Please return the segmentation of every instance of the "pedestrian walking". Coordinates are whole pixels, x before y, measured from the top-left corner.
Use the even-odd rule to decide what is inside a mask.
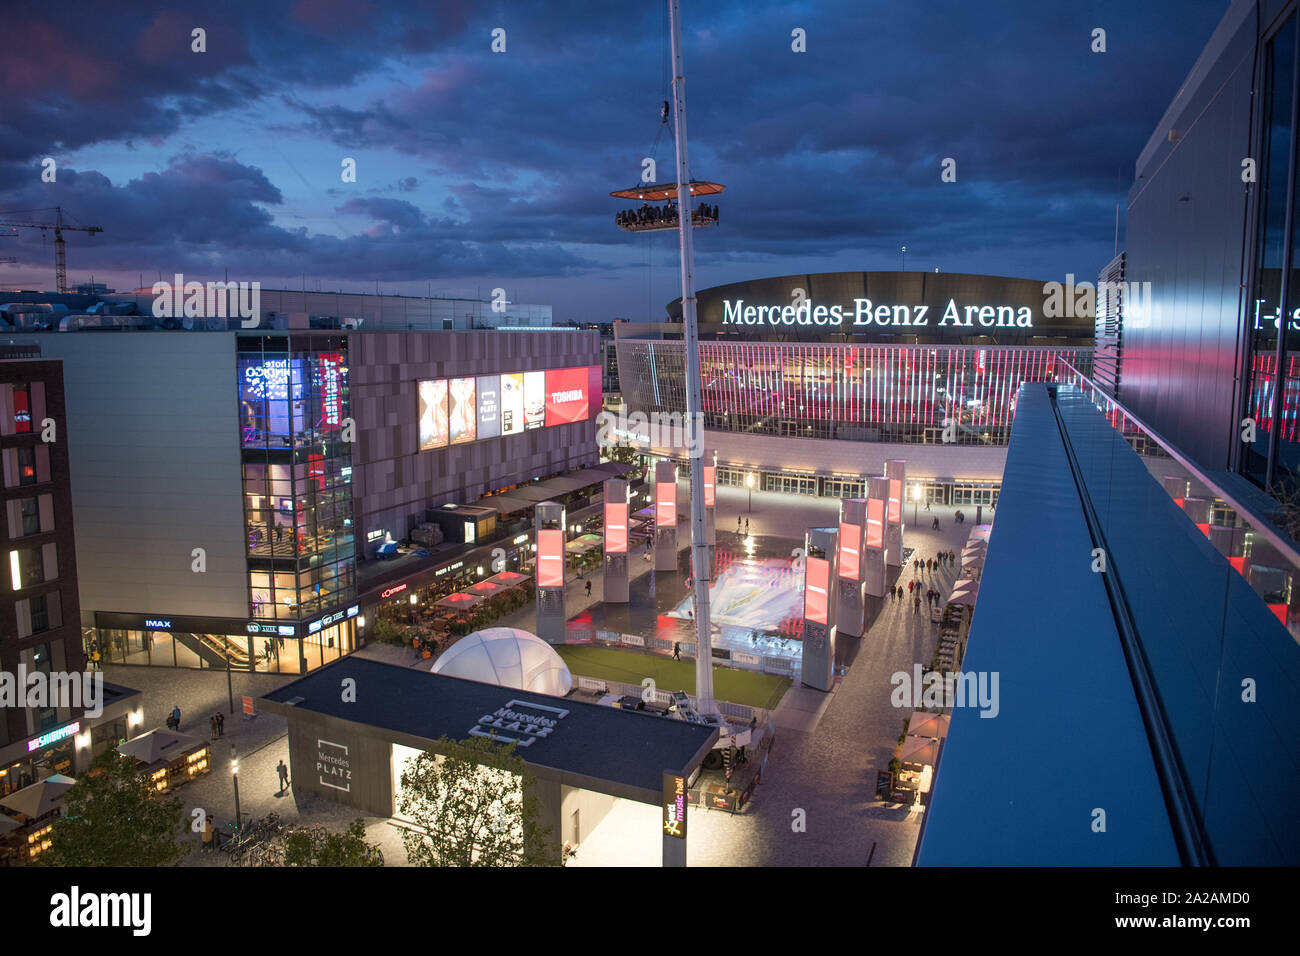
[[[216,739],[217,735],[217,724],[216,717],[212,716],[210,719],[210,739]]]
[[[933,572],[933,565],[934,563],[932,559],[927,559],[926,563],[926,567],[928,571]]]
[[[940,524],[937,516],[933,519],[932,528],[934,530],[940,530]]]
[[[745,520],[745,531],[748,535],[750,528],[750,523],[747,517]]]
[[[280,784],[280,788],[278,796],[283,794],[289,783],[289,774],[288,769],[282,758],[277,765],[277,772]]]
[[[588,580],[585,587],[587,597],[590,596],[592,591],[592,581]]]
[[[928,513],[931,510],[929,497],[926,498],[924,511],[925,509]]]
[[[741,529],[742,520],[742,516],[738,514],[737,519],[737,533],[740,533]]]
[[[674,642],[673,652],[672,657],[673,660],[680,661],[680,652],[681,646],[680,642]]]
[[[950,550],[948,553],[950,564],[955,562],[955,553]]]
[[[170,715],[170,724],[173,729],[179,732],[181,724],[181,713],[178,706],[175,705]]]
[[[220,737],[224,737],[224,712],[218,711],[215,717],[218,735]]]
[[[909,593],[910,593],[914,590],[914,586],[915,582],[913,581],[909,581],[908,588]]]
[[[202,849],[209,851],[214,848],[214,840],[215,832],[211,818],[205,817],[204,824],[201,833]]]
[[[921,600],[919,592],[914,596],[914,613],[919,613],[920,608]]]

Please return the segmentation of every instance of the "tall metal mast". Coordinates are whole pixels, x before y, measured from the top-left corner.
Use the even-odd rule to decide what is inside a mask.
[[[692,206],[687,144],[684,67],[682,54],[679,0],[669,0],[675,118],[675,140],[677,160],[678,214],[681,260],[682,297],[686,360],[687,424],[692,538],[691,554],[695,596],[695,618],[697,633],[696,673],[696,711],[706,718],[717,713],[713,689],[709,586],[713,568],[707,539],[704,495],[702,403],[694,274]]]

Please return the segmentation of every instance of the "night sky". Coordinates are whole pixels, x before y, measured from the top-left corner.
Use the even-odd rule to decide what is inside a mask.
[[[660,182],[676,179],[671,125],[660,132],[660,102],[671,98],[666,3],[337,0],[223,0],[219,3],[4,3],[0,5],[0,211],[62,205],[77,223],[103,226],[101,235],[68,234],[69,284],[95,279],[124,290],[180,271],[189,279],[259,280],[266,286],[353,291],[483,295],[500,285],[512,301],[552,303],[557,321],[662,318],[665,304],[679,294],[676,232],[629,235],[612,223],[622,203],[607,194],[638,182],[643,157],[655,155]],[[724,183],[719,229],[696,231],[697,286],[789,273],[899,268],[902,243],[908,268],[1062,279],[1067,271],[1091,278],[1113,253],[1115,203],[1131,184],[1134,162],[1228,5],[1224,0],[1110,0],[1106,2],[925,0],[820,0],[814,4],[682,0],[692,176]],[[0,284],[7,288],[53,289],[53,236],[24,231],[1,242]],[[205,28],[207,53],[191,52],[193,28]],[[45,156],[57,161],[57,182],[40,181]],[[356,159],[357,182],[341,182],[343,158]],[[939,179],[944,157],[956,159],[956,183]],[[1106,29],[1106,53],[1090,51],[1096,27]],[[492,30],[506,30],[506,52],[492,53]],[[806,31],[807,53],[790,49],[795,28]]]

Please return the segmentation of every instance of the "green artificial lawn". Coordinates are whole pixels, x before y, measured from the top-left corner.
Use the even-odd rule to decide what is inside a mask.
[[[639,685],[644,678],[649,677],[655,681],[657,689],[669,692],[680,690],[695,694],[695,663],[690,660],[674,661],[670,657],[581,645],[558,645],[554,647],[574,675]],[[791,684],[791,679],[778,676],[714,666],[714,695],[715,699],[773,710]]]

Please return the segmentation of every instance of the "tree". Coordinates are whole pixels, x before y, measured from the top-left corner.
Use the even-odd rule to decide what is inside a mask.
[[[280,839],[282,845],[283,865],[306,867],[364,867],[383,866],[383,857],[378,845],[366,844],[364,820],[357,818],[343,832],[334,833],[319,825],[308,827],[294,827],[286,830]]]
[[[409,864],[425,866],[472,866],[489,867],[559,865],[560,855],[550,842],[551,828],[537,824],[539,801],[534,792],[535,781],[513,743],[505,744],[483,736],[456,742],[443,737],[438,742],[442,756],[427,752],[407,761],[401,776],[400,813],[414,822],[414,828],[401,831]]]
[[[152,790],[145,776],[137,771],[134,760],[112,748],[97,756],[84,776],[64,794],[65,810],[52,827],[50,848],[36,859],[40,865],[75,867],[163,866],[178,864],[191,848],[180,840],[185,830],[183,806],[178,798],[165,798]]]

